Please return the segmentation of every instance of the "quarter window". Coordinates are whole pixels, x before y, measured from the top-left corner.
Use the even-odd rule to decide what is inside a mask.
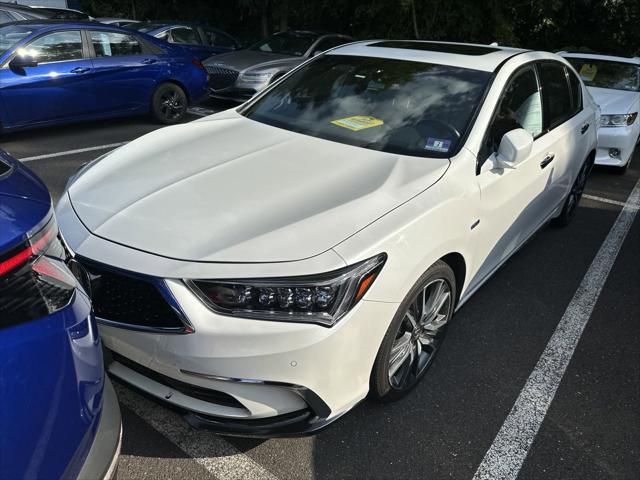
[[[81,35],[79,31],[63,31],[46,35],[39,38],[27,46],[26,51],[40,63],[45,63],[83,59]]]
[[[545,111],[544,120],[545,127],[550,129],[555,127],[562,123],[573,115],[572,102],[572,97],[564,66],[556,62],[545,62],[540,64],[540,75],[542,87]]]
[[[142,54],[142,47],[136,38],[130,35],[113,32],[101,32],[91,31],[91,40],[97,57],[104,57],[121,56]]]
[[[502,95],[489,130],[488,146],[489,152],[497,151],[502,137],[511,130],[522,128],[528,131],[534,138],[541,134],[543,129],[543,123],[541,97],[535,73],[532,67],[527,67],[515,75],[509,82]]]
[[[177,44],[192,44],[190,45],[201,44],[196,33],[192,28],[186,27],[179,27],[171,30],[171,37],[170,42]]]

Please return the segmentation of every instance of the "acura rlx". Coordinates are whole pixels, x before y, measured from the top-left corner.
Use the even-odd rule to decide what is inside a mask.
[[[555,54],[479,45],[410,41],[370,41],[339,47],[304,63],[244,105],[191,123],[155,131],[85,166],[71,180],[57,210],[64,239],[92,277],[92,299],[106,347],[112,354],[110,373],[157,398],[186,410],[190,421],[224,433],[246,435],[299,434],[313,432],[341,416],[368,395],[386,402],[403,396],[421,379],[432,363],[453,314],[530,236],[549,221],[562,226],[572,218],[592,165],[596,148],[597,108],[572,66]]]

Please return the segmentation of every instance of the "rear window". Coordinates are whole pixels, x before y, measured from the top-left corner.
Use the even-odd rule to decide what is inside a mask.
[[[293,73],[244,112],[248,118],[278,127],[316,137],[375,150],[421,157],[448,157],[454,152],[467,129],[490,77],[490,73],[468,69],[427,63],[390,59],[329,55],[317,59]]]
[[[92,31],[90,34],[92,43],[97,57],[135,55],[142,54],[142,48],[139,42],[131,35],[114,32]]]

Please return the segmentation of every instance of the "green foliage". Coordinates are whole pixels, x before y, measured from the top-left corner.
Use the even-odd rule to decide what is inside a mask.
[[[85,8],[96,16],[121,16],[142,19],[177,19],[206,22],[225,30],[247,43],[254,41],[268,33],[288,28],[315,28],[349,34],[357,38],[417,38],[489,43],[496,41],[500,44],[553,51],[566,48],[587,48],[594,51],[626,55],[640,55],[640,0],[356,0],[92,0],[83,0]]]

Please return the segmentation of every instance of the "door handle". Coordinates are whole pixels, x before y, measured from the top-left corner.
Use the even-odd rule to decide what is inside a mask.
[[[555,157],[555,154],[553,153],[547,153],[545,157],[541,162],[540,164],[540,168],[543,169],[553,161]]]
[[[589,129],[590,125],[589,123],[586,123],[582,125],[581,130],[581,134],[585,134],[588,129]]]
[[[157,62],[157,60],[152,58],[148,58],[141,61],[142,64],[152,64]]]
[[[70,70],[70,73],[77,74],[82,74],[87,72],[91,70],[89,69],[91,68],[77,67]]]

